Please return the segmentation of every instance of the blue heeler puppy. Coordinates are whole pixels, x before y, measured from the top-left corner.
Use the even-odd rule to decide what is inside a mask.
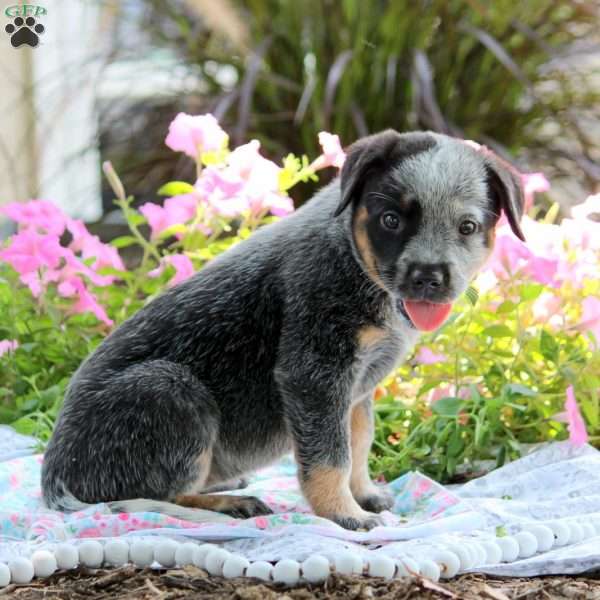
[[[294,451],[301,489],[315,512],[351,530],[380,524],[379,512],[392,506],[392,499],[369,479],[367,460],[373,436],[372,398],[375,385],[396,367],[418,338],[419,330],[434,330],[446,319],[453,301],[464,291],[493,248],[494,228],[503,211],[517,237],[523,238],[519,223],[524,204],[519,181],[510,168],[489,153],[479,152],[461,141],[431,133],[400,134],[390,130],[357,141],[351,146],[340,177],[327,186],[296,213],[262,229],[216,259],[190,279],[157,297],[107,337],[74,375],[45,457],[42,475],[43,496],[50,509],[76,510],[87,503],[108,502],[115,510],[153,509],[190,519],[199,507],[245,518],[271,511],[254,497],[213,494],[205,492]]]

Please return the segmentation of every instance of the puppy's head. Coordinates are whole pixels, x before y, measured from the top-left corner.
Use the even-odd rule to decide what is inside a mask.
[[[519,223],[523,210],[523,195],[519,180],[511,167],[489,152],[479,151],[459,140],[433,133],[399,133],[389,130],[360,140],[349,148],[341,176],[341,199],[336,216],[352,205],[353,236],[357,253],[372,279],[392,295],[400,312],[420,330],[434,330],[445,320],[453,302],[464,290],[490,254],[494,240],[494,229],[503,211],[515,235],[524,240]]]

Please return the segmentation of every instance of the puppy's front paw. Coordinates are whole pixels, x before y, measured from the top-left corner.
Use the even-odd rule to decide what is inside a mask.
[[[351,530],[356,530],[361,529],[366,530],[370,530],[377,526],[384,525],[384,521],[379,515],[365,512],[360,516],[352,516],[336,515],[331,519],[344,528]]]
[[[267,505],[257,498],[250,496],[230,496],[231,500],[226,508],[221,509],[221,511],[235,518],[244,519],[271,514],[272,514],[272,510]]]
[[[375,513],[379,513],[385,510],[388,510],[393,507],[395,500],[394,496],[386,490],[382,489],[378,489],[374,487],[373,490],[361,497],[357,497],[356,499],[359,504],[364,510]]]

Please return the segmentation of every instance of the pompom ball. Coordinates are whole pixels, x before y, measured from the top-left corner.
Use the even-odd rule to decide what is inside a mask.
[[[485,541],[481,542],[481,546],[484,550],[486,554],[486,559],[484,564],[489,565],[493,565],[498,564],[501,560],[502,556],[502,552],[499,546],[493,541]]]
[[[206,556],[205,561],[205,569],[212,575],[222,575],[223,573],[222,569],[225,562],[231,554],[225,549],[217,547],[214,547]]]
[[[459,560],[460,564],[459,570],[462,571],[472,568],[473,560],[471,554],[468,550],[467,547],[456,544],[449,544],[445,549],[456,555]]]
[[[259,579],[263,581],[271,581],[272,577],[273,570],[273,566],[269,563],[265,561],[255,561],[249,566],[246,571],[246,576],[250,578],[254,578]]]
[[[519,558],[528,558],[534,555],[537,551],[538,545],[536,537],[532,534],[526,531],[522,531],[514,535],[515,539],[519,545]]]
[[[561,521],[553,521],[544,524],[550,528],[554,535],[554,545],[560,547],[568,544],[570,540],[571,534],[569,526],[565,522]]]
[[[438,565],[432,560],[423,558],[418,560],[419,566],[420,574],[425,577],[435,582],[439,580],[440,576],[440,569]]]
[[[88,540],[79,545],[78,549],[79,553],[79,559],[80,563],[89,568],[98,568],[102,565],[104,558],[104,551],[101,543],[93,540]]]
[[[34,568],[31,560],[23,557],[18,557],[9,562],[9,566],[12,582],[18,584],[25,584],[31,582],[34,576]]]
[[[381,577],[387,580],[392,579],[394,576],[396,568],[395,562],[389,557],[383,554],[375,554],[368,557],[368,572],[371,577]]]
[[[250,565],[249,561],[245,557],[238,555],[234,555],[232,554],[226,559],[222,569],[222,573],[225,578],[234,578],[243,576]]]
[[[419,565],[416,561],[409,557],[402,557],[397,560],[397,573],[399,577],[413,577],[420,573]]]
[[[360,555],[351,551],[342,551],[335,558],[334,564],[336,572],[345,575],[362,574],[363,570],[363,561]]]
[[[584,531],[581,525],[575,522],[569,523],[569,527],[571,535],[570,537],[569,544],[573,544],[578,543],[582,541],[584,537]]]
[[[58,569],[68,570],[76,568],[79,563],[79,555],[77,547],[71,544],[65,543],[61,543],[54,548],[54,553],[57,563]]]
[[[6,587],[10,583],[11,573],[9,568],[5,563],[0,563],[0,588]]]
[[[289,559],[282,559],[273,567],[273,577],[274,581],[290,586],[297,584],[300,578],[300,565],[297,561]]]
[[[154,548],[149,542],[142,540],[137,540],[132,543],[130,547],[130,559],[136,566],[142,568],[150,566],[154,561]]]
[[[510,536],[503,537],[496,538],[496,543],[500,549],[502,553],[502,557],[501,558],[502,562],[512,562],[516,560],[519,554],[519,545],[517,541],[514,537]]]
[[[194,564],[193,558],[195,551],[198,546],[197,544],[190,542],[185,542],[187,543],[180,544],[176,550],[175,555],[175,561],[178,566],[184,566]]]
[[[164,567],[170,568],[175,566],[175,554],[179,545],[178,543],[170,539],[164,539],[156,542],[154,549],[154,560]]]
[[[123,540],[117,539],[106,542],[104,549],[104,558],[106,563],[111,566],[119,567],[129,562],[129,544]]]
[[[441,577],[446,579],[454,577],[459,572],[461,564],[459,557],[451,551],[445,550],[435,551],[433,556],[435,561],[440,567]]]
[[[201,569],[205,569],[205,563],[206,557],[210,551],[211,551],[217,547],[212,544],[201,544],[203,545],[197,546],[193,554],[193,564]]]
[[[302,563],[302,571],[304,579],[312,583],[315,583],[323,581],[329,577],[330,571],[330,564],[327,558],[321,555],[312,555]]]
[[[36,577],[48,577],[56,571],[58,567],[56,558],[54,554],[46,550],[37,550],[32,554],[31,559]]]
[[[594,527],[592,524],[588,523],[583,523],[582,525],[584,533],[584,539],[588,539],[592,538],[596,536],[596,532]]]
[[[471,555],[473,567],[477,567],[485,564],[487,560],[487,553],[480,543],[476,542],[471,542],[464,546]]]
[[[527,527],[526,530],[531,533],[535,536],[538,543],[538,552],[544,552],[550,550],[554,544],[554,535],[552,530],[548,527],[544,525],[533,525]]]

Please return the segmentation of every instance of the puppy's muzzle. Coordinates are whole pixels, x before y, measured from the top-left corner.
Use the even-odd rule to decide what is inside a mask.
[[[411,299],[417,300],[441,301],[447,298],[449,292],[450,280],[450,274],[448,265],[441,263],[434,264],[416,263],[412,263],[408,269],[405,278],[405,287]]]

